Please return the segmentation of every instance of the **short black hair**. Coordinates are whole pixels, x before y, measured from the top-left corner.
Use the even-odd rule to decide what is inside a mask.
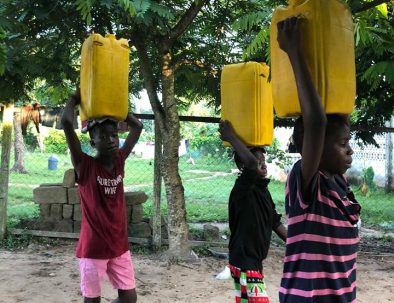
[[[114,120],[108,119],[100,123],[97,123],[91,126],[88,130],[89,135],[92,140],[94,136],[98,129],[102,127],[107,124],[112,124],[117,130],[117,124]]]
[[[238,154],[234,151],[234,161],[236,165],[239,170],[242,170],[243,166],[241,159]],[[257,146],[259,147],[248,147],[250,151],[254,154],[254,152],[259,151],[259,150],[263,152],[264,153],[266,153],[266,151],[264,147]]]
[[[340,127],[346,126],[350,127],[349,115],[344,114],[327,114],[327,123],[325,136],[326,138],[330,135],[334,133]],[[301,116],[296,119],[294,126],[293,133],[293,141],[296,147],[297,152],[300,153],[302,152],[304,129],[303,118]]]

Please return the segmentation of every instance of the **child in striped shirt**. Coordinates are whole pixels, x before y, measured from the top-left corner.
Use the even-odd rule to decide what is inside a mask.
[[[287,53],[294,72],[303,117],[297,120],[294,129],[293,137],[297,150],[303,158],[295,164],[287,179],[285,206],[288,219],[288,231],[283,273],[279,293],[280,303],[356,303],[356,261],[359,239],[357,225],[361,208],[349,188],[343,174],[351,167],[353,151],[349,145],[350,135],[350,126],[346,115],[334,114],[326,115],[321,104],[320,98],[312,80],[301,49],[299,26],[299,18],[290,18],[278,23],[278,41],[281,49]]]

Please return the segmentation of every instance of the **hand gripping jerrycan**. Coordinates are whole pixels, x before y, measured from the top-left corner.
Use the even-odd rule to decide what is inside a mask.
[[[230,121],[237,136],[248,146],[258,146],[271,145],[273,137],[273,110],[271,84],[268,82],[269,68],[266,64],[254,62],[225,65],[221,75],[221,119]],[[224,146],[230,146],[228,142],[224,142]]]
[[[128,84],[129,62],[129,51],[128,42],[125,38],[117,40],[114,35],[108,34],[104,37],[99,34],[92,33],[84,42],[82,48],[80,77],[81,75],[81,96],[80,115],[82,121],[108,116],[118,120],[124,120],[128,112]]]
[[[325,113],[341,113],[348,114],[353,111],[356,91],[354,42],[353,26],[351,13],[347,6],[339,0],[289,0],[289,7],[278,7],[273,13],[270,31],[271,63],[273,101],[276,114],[280,117],[288,117],[297,116],[301,113],[293,70],[290,64],[287,54],[280,49],[277,40],[277,23],[289,17],[296,16],[303,18],[300,25],[303,51],[314,83],[319,93]]]

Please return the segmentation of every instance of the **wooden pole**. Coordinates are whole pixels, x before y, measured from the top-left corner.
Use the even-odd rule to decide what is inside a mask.
[[[1,153],[0,176],[0,241],[4,239],[6,233],[7,215],[8,188],[9,178],[10,154],[12,142],[11,137],[12,137],[13,119],[13,115],[14,107],[13,103],[9,103],[4,106],[4,110],[2,128]]]
[[[152,246],[155,251],[159,250],[162,244],[161,229],[161,194],[162,176],[161,172],[162,152],[162,140],[159,123],[154,119],[155,137],[155,144],[154,167],[154,191],[152,215]]]
[[[385,164],[386,172],[385,192],[388,193],[392,191],[393,189],[393,148],[394,150],[393,143],[393,134],[391,133],[387,133],[386,136],[386,166]],[[394,126],[394,116],[393,116],[388,124],[389,128]]]

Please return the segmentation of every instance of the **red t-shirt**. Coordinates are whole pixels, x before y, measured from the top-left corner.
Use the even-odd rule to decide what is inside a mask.
[[[76,257],[81,258],[108,259],[120,256],[129,249],[126,219],[124,191],[123,181],[124,173],[125,156],[121,148],[117,155],[113,171],[109,172],[92,157],[84,154],[79,173],[78,180],[79,190],[81,201],[82,218],[80,236],[76,251]]]

